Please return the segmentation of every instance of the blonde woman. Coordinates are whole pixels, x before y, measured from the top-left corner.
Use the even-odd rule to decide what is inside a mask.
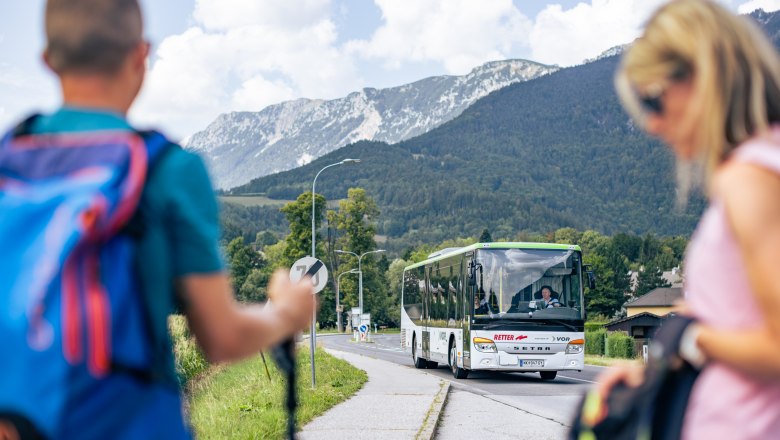
[[[622,102],[634,118],[648,133],[666,142],[677,157],[680,195],[684,200],[691,185],[700,184],[710,200],[686,253],[686,307],[701,323],[688,328],[681,339],[681,356],[695,365],[706,365],[693,388],[685,418],[683,439],[764,439],[780,437],[780,236],[780,61],[774,47],[749,18],[737,16],[710,0],[678,0],[664,5],[651,17],[644,32],[624,56],[615,80]],[[611,371],[602,378],[600,390],[602,396],[620,379],[636,386],[642,377],[639,371],[625,368]]]

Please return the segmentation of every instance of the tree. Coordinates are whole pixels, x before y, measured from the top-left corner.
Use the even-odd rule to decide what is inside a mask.
[[[264,262],[260,254],[255,251],[249,246],[245,244],[243,237],[235,237],[228,245],[226,251],[229,262],[231,281],[233,287],[233,291],[238,295],[248,276],[255,270],[259,270],[264,266]]]
[[[669,287],[672,285],[663,278],[661,269],[657,266],[646,266],[644,269],[639,271],[638,279],[635,294],[638,297],[644,295],[649,292],[658,287]]]
[[[493,242],[492,236],[487,228],[484,228],[479,238],[479,242],[482,243],[486,243]]]
[[[350,188],[347,199],[340,201],[338,212],[330,213],[328,217],[330,223],[341,236],[331,241],[339,248],[359,255],[376,249],[376,243],[374,239],[376,232],[375,220],[379,214],[375,201],[361,188]],[[372,315],[372,322],[383,325],[398,325],[400,319],[397,296],[387,290],[386,270],[389,264],[386,257],[376,258],[376,254],[368,254],[362,258],[360,266],[362,270],[364,310]],[[358,305],[357,295],[345,294],[342,301],[345,309]],[[341,267],[358,268],[357,258],[351,255],[341,255],[341,259],[350,262]],[[348,286],[356,280],[344,280],[344,286]]]
[[[265,231],[256,233],[255,243],[256,249],[260,250],[264,249],[268,245],[276,244],[279,240],[276,234],[270,231]]]
[[[576,245],[580,243],[582,237],[582,233],[571,227],[567,227],[565,228],[561,228],[555,231],[554,236],[554,241],[555,243]]]
[[[311,254],[311,245],[312,199],[311,192],[305,192],[299,196],[295,201],[289,203],[280,209],[285,215],[289,223],[290,233],[285,240],[287,245],[283,254],[285,266],[290,267],[294,262],[303,257]],[[315,199],[315,230],[319,229],[326,202],[324,196],[318,194]],[[317,247],[318,255],[323,247],[321,241],[317,237],[318,249]]]
[[[597,278],[596,288],[590,290],[586,296],[586,311],[590,314],[601,314],[607,316],[613,316],[619,311],[626,300],[626,294],[629,290],[630,282],[626,260],[613,245],[608,246],[604,255],[593,252],[584,257],[584,263],[592,265]]]

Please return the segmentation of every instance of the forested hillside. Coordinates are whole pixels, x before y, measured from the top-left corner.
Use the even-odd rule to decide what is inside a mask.
[[[343,198],[349,187],[362,187],[377,201],[381,214],[378,219],[378,233],[390,236],[391,247],[436,242],[452,237],[477,235],[483,228],[489,228],[496,239],[512,239],[525,232],[548,232],[564,226],[610,234],[618,232],[667,235],[690,234],[705,202],[695,194],[684,213],[675,211],[674,165],[670,151],[640,131],[621,109],[612,83],[619,57],[613,56],[501,89],[480,100],[454,120],[422,136],[394,145],[363,142],[349,145],[300,168],[255,180],[247,185],[234,189],[231,193],[260,192],[274,198],[292,199],[311,188],[312,177],[324,166],[348,157],[362,159],[362,164],[332,168],[320,176],[316,190],[330,199]],[[754,16],[777,42],[778,13],[755,13]]]
[[[620,108],[611,82],[618,58],[611,57],[497,91],[467,109],[460,117],[427,134],[396,145],[360,143],[350,145],[301,168],[256,180],[232,192],[262,192],[273,198],[291,199],[309,189],[314,174],[324,166],[348,157],[361,158],[362,164],[333,168],[319,177],[317,190],[329,199],[343,197],[349,187],[363,187],[377,202],[381,211],[378,232],[407,243],[440,241],[449,237],[474,235],[488,227],[496,238],[513,238],[519,231],[544,232],[570,226],[580,230],[594,229],[604,233],[626,232],[670,235],[690,233],[703,204],[696,198],[686,213],[674,213],[673,162],[669,151],[637,130]]]

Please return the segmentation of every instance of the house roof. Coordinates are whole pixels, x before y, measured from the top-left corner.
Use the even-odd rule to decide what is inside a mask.
[[[608,323],[603,326],[608,328],[615,325],[623,322],[630,321],[643,318],[649,318],[657,320],[662,320],[666,317],[662,317],[649,312],[643,312],[629,317],[625,317]]]
[[[657,288],[640,297],[626,303],[624,307],[669,307],[673,306],[675,302],[682,299],[683,295],[682,287],[665,287],[663,288]]]

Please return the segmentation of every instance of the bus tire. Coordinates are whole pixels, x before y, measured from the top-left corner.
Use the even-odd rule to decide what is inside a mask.
[[[412,351],[413,363],[416,369],[425,369],[427,366],[427,361],[419,357],[416,346],[416,335],[413,335],[412,347]]]
[[[540,375],[542,380],[553,380],[556,378],[557,372],[558,371],[540,371]]]
[[[457,364],[457,354],[456,345],[453,339],[450,343],[449,357],[449,361],[450,367],[454,377],[457,379],[467,379],[469,371],[467,369],[458,367]]]

